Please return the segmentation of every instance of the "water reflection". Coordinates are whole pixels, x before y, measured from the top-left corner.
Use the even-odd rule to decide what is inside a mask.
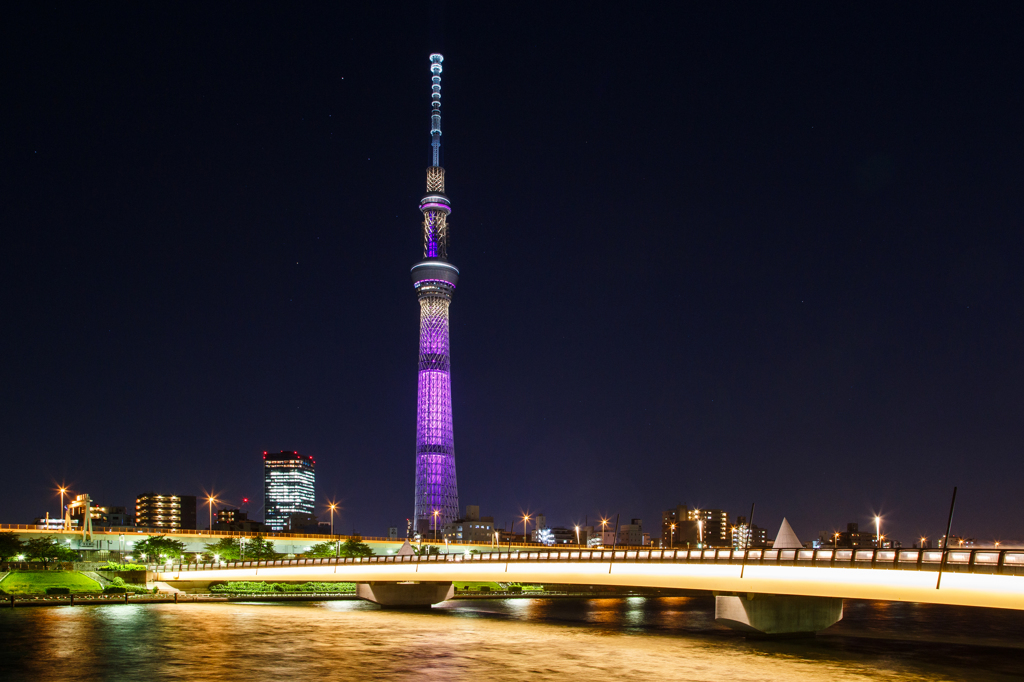
[[[283,679],[414,680],[502,680],[541,679],[620,680],[624,679],[839,680],[1021,679],[1024,613],[847,601],[846,619],[825,635],[807,641],[753,641],[713,625],[713,599],[698,597],[673,598],[484,600],[450,602],[428,612],[383,611],[365,602],[347,601],[274,604],[208,604],[37,608],[0,611],[0,669],[3,680],[276,680]]]

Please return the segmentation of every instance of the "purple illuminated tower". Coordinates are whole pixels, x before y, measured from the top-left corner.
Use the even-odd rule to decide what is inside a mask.
[[[431,142],[433,163],[427,170],[426,194],[418,206],[423,214],[424,251],[422,260],[412,267],[411,274],[420,305],[420,327],[415,496],[413,523],[414,531],[429,536],[436,527],[439,538],[444,524],[457,519],[459,511],[452,424],[448,311],[459,273],[447,260],[449,200],[445,194],[444,170],[439,163],[441,128],[440,101],[442,54],[432,54],[429,59],[432,78]]]

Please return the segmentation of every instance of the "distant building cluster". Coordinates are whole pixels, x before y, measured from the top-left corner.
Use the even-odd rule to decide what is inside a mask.
[[[264,521],[249,518],[249,511],[231,507],[208,510],[211,523],[203,524],[203,528],[225,531],[254,532],[287,532],[308,534],[329,533],[330,524],[316,517],[315,476],[315,462],[312,457],[293,451],[282,451],[278,453],[263,452],[264,486]],[[147,491],[136,496],[134,508],[122,506],[106,506],[96,503],[88,493],[78,494],[69,499],[58,517],[43,516],[35,519],[34,524],[42,529],[57,530],[65,529],[86,531],[115,528],[146,528],[167,532],[199,529],[198,523],[206,514],[197,514],[197,496],[164,491]]]

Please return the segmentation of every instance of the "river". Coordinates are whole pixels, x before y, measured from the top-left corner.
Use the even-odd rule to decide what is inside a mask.
[[[816,638],[788,640],[753,640],[714,625],[714,599],[705,597],[615,598],[607,599],[452,600],[427,612],[383,611],[363,601],[82,606],[0,609],[0,680],[96,680],[324,680],[573,680],[783,680],[828,682],[839,680],[1024,680],[1024,612],[847,600],[844,620]]]

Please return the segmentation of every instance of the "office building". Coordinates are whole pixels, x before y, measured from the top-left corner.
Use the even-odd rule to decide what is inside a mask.
[[[264,453],[264,510],[265,523],[274,531],[283,531],[291,515],[297,513],[313,515],[315,511],[315,462],[311,456],[300,454],[294,451],[282,451],[278,453]]]

